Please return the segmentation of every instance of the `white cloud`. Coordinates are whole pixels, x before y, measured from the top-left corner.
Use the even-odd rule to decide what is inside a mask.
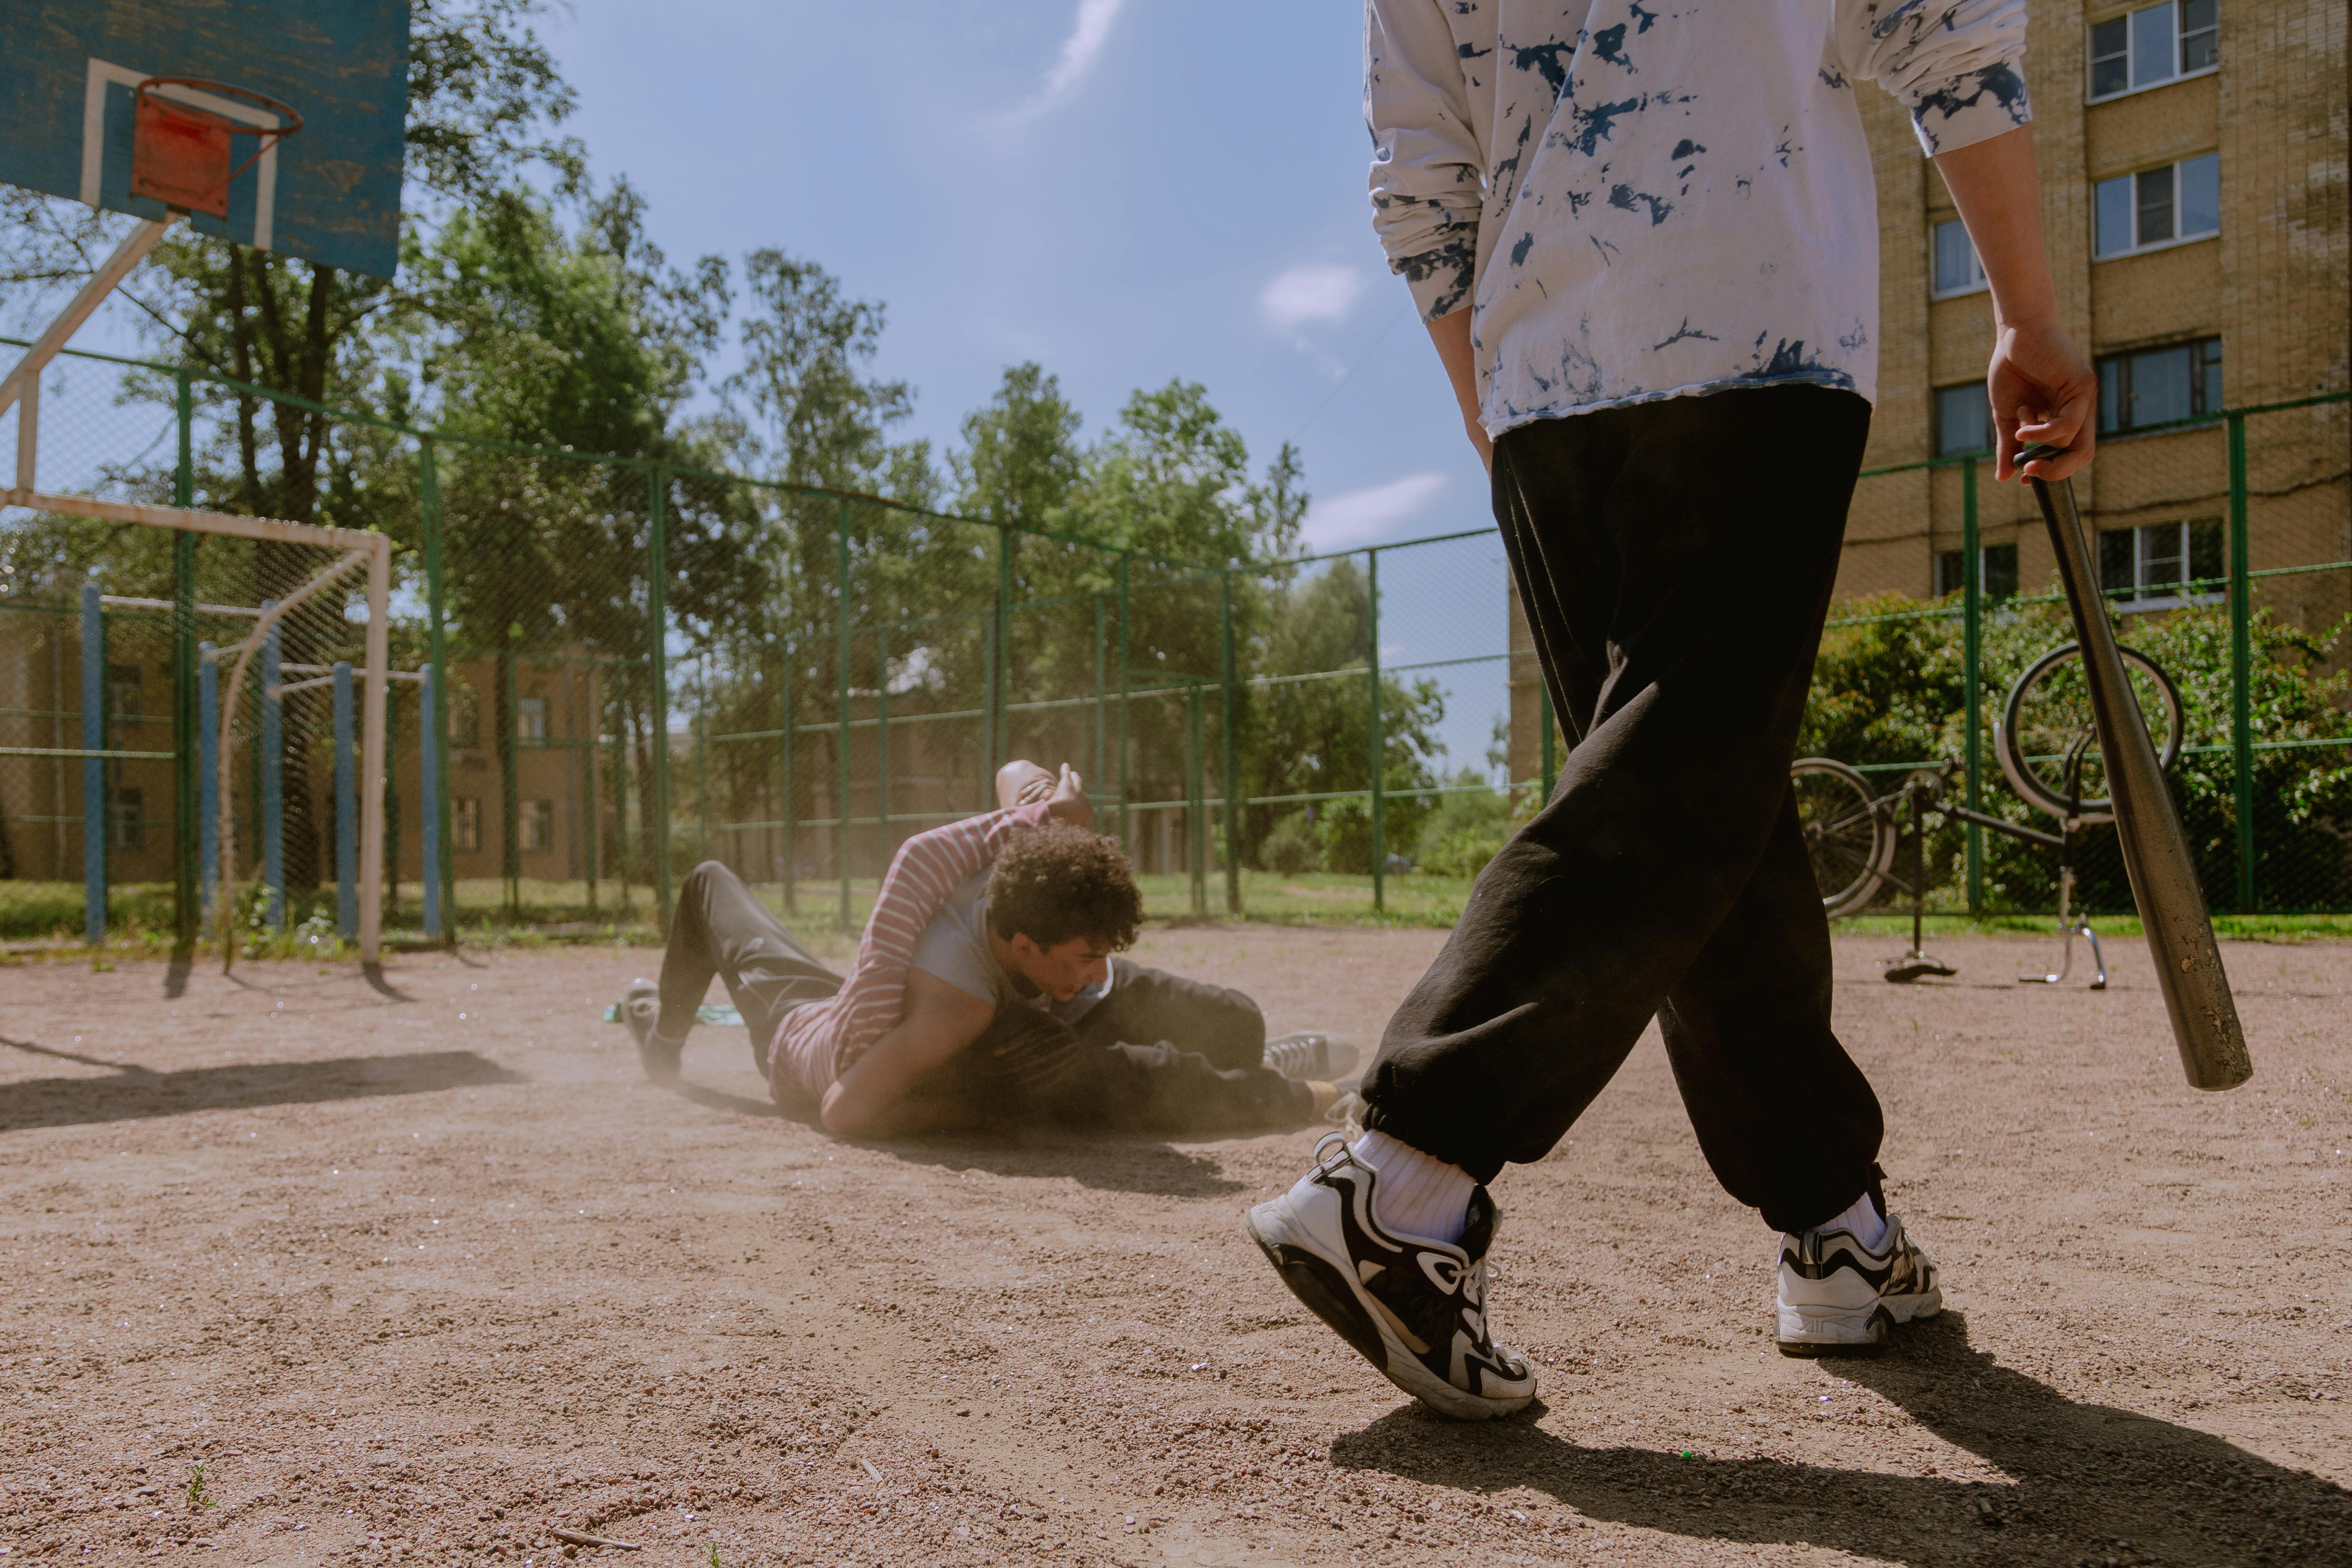
[[[1125,0],[1080,0],[1070,32],[1038,95],[1013,114],[1014,121],[1028,119],[1053,106],[1083,80],[1099,58]]]
[[[1364,289],[1364,277],[1351,267],[1311,263],[1292,267],[1272,279],[1260,297],[1260,306],[1268,322],[1287,331],[1310,323],[1342,320]]]
[[[1438,471],[1422,471],[1383,483],[1315,500],[1302,524],[1302,533],[1309,548],[1318,552],[1341,550],[1383,541],[1402,523],[1427,507],[1447,486],[1448,477]]]

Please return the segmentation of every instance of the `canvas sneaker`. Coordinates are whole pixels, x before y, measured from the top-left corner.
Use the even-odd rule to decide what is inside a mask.
[[[1336,1081],[1347,1078],[1356,1066],[1360,1055],[1356,1046],[1346,1039],[1318,1031],[1303,1031],[1286,1034],[1267,1041],[1264,1052],[1265,1065],[1290,1079]]]
[[[683,1042],[671,1042],[656,1035],[656,1028],[660,1008],[658,985],[653,981],[640,977],[630,982],[618,1005],[619,1016],[636,1044],[640,1060],[648,1077],[657,1083],[672,1082],[679,1076]]]
[[[1779,1263],[1776,1340],[1783,1355],[1801,1357],[1845,1354],[1870,1355],[1883,1352],[1895,1325],[1935,1315],[1941,1308],[1940,1276],[1931,1258],[1909,1237],[1899,1215],[1886,1215],[1885,1236],[1876,1250],[1865,1247],[1843,1227],[1781,1235]]]
[[[1377,1172],[1355,1159],[1341,1133],[1329,1133],[1318,1143],[1314,1167],[1286,1194],[1250,1209],[1245,1227],[1293,1293],[1396,1385],[1450,1416],[1481,1420],[1518,1411],[1533,1399],[1538,1378],[1524,1356],[1493,1343],[1485,1313],[1485,1263],[1499,1215],[1483,1184],[1470,1197],[1467,1228],[1457,1244],[1396,1235],[1373,1217]]]

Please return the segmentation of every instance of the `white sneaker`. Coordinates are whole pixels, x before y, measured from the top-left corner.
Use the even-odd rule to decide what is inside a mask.
[[[1371,1203],[1378,1173],[1355,1159],[1341,1134],[1330,1133],[1318,1142],[1315,1166],[1288,1193],[1249,1210],[1245,1226],[1291,1291],[1396,1385],[1450,1416],[1481,1420],[1518,1411],[1535,1396],[1538,1377],[1523,1355],[1493,1343],[1484,1311],[1484,1265],[1499,1214],[1483,1184],[1470,1197],[1467,1228],[1458,1245],[1400,1236],[1378,1224]]]
[[[1939,1276],[1932,1258],[1908,1237],[1899,1215],[1885,1215],[1885,1233],[1878,1248],[1866,1248],[1844,1227],[1780,1236],[1776,1337],[1781,1353],[1801,1358],[1841,1354],[1873,1355],[1885,1349],[1895,1325],[1935,1315],[1941,1308]]]
[[[1297,1031],[1268,1040],[1264,1048],[1264,1064],[1290,1079],[1335,1081],[1346,1079],[1356,1066],[1360,1055],[1356,1045],[1341,1037],[1318,1031]]]
[[[656,1082],[669,1083],[679,1076],[683,1042],[668,1042],[655,1034],[660,1008],[658,985],[653,981],[640,977],[630,982],[618,1005],[618,1015],[635,1040],[646,1074]]]

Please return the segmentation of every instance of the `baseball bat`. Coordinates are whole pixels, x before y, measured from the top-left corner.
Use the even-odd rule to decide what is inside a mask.
[[[2142,711],[2119,657],[2070,479],[2050,482],[2032,477],[2030,482],[2050,534],[2074,625],[2126,874],[2150,949],[2188,1081],[2194,1088],[2218,1091],[2237,1087],[2252,1076],[2252,1063],[2187,839]],[[2062,455],[2053,448],[2034,446],[2019,454],[2018,464]]]

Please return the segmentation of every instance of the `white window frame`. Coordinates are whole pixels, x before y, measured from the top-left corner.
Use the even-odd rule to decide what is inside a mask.
[[[2120,613],[2137,613],[2222,603],[2227,597],[2226,586],[2195,594],[2148,594],[2145,577],[2147,557],[2145,549],[2147,533],[2165,527],[2178,530],[2183,579],[2191,580],[2193,552],[2189,531],[2200,526],[2215,526],[2223,529],[2224,573],[2226,576],[2227,524],[2221,520],[2207,517],[2182,519],[2163,523],[2137,525],[2126,529],[2099,531],[2102,541],[2111,533],[2127,532],[2133,540],[2133,596],[2129,598],[2113,596],[2116,591],[2105,588],[2103,558],[2099,564],[2102,569],[2101,591],[2112,609]]]
[[[2140,93],[2156,90],[2184,81],[2219,73],[2219,63],[2185,71],[2177,69],[2181,39],[2179,0],[2160,0],[2157,5],[2142,5],[2086,20],[2084,26],[2085,58],[2084,103],[2110,103]],[[2092,53],[2092,35],[2094,27],[2119,20],[2126,22],[2126,60],[2131,60],[2131,20],[2142,12],[2165,8],[2172,13],[2171,49],[2176,67],[2174,74],[2147,83],[2136,83],[2115,92],[2095,95],[2092,89],[2092,73],[2095,59]]]
[[[2015,540],[1979,544],[1979,580],[1980,590],[1990,576],[1989,568],[1992,552],[1997,550],[2008,550],[2013,560],[2018,556],[2019,547]],[[1956,550],[1937,550],[1931,570],[1932,574],[1940,575],[1943,561],[1948,557],[1964,558],[1964,551]],[[2001,603],[2013,596],[2021,590],[2014,585],[2010,594],[1997,597],[1987,592],[1982,595],[1986,604]],[[1964,590],[1965,584],[1962,581],[1944,589],[1936,596],[1939,597]],[[1931,576],[1931,586],[1936,585]]]
[[[2094,262],[2103,262],[2132,256],[2145,255],[2187,245],[2218,240],[2222,231],[2219,199],[2216,203],[2216,227],[2192,235],[2181,235],[2178,230],[2183,210],[2181,169],[2184,164],[2203,157],[2218,157],[2218,150],[2093,181],[2092,185],[2092,250]],[[2143,174],[2160,169],[2170,172],[2176,234],[2170,238],[2143,243],[2137,239],[2138,207],[2137,184]],[[2126,248],[2103,252],[2098,249],[2099,191],[2107,184],[2123,181],[2131,182],[2133,244]]]
[[[525,798],[520,802],[517,816],[518,853],[550,853],[555,847],[555,816],[553,801],[546,799]]]
[[[1935,286],[1937,260],[1937,236],[1947,225],[1959,225],[1965,237],[1965,226],[1958,216],[1929,225],[1929,256],[1930,300],[1935,300],[1959,298],[1988,291],[1989,281],[1972,240],[1969,240],[1970,272],[1974,281],[1961,287],[1940,289]]]
[[[544,697],[530,695],[517,698],[516,731],[518,742],[524,745],[545,745],[549,738],[549,704]]]
[[[1933,460],[1942,461],[1993,456],[1997,446],[1997,434],[1990,413],[1989,395],[1985,391],[1984,382],[1980,381],[1931,387],[1931,433],[1935,452]],[[1958,391],[1973,386],[1985,406],[1985,437],[1983,446],[1971,451],[1946,453],[1944,447],[1945,422],[1941,406],[1945,394]]]

